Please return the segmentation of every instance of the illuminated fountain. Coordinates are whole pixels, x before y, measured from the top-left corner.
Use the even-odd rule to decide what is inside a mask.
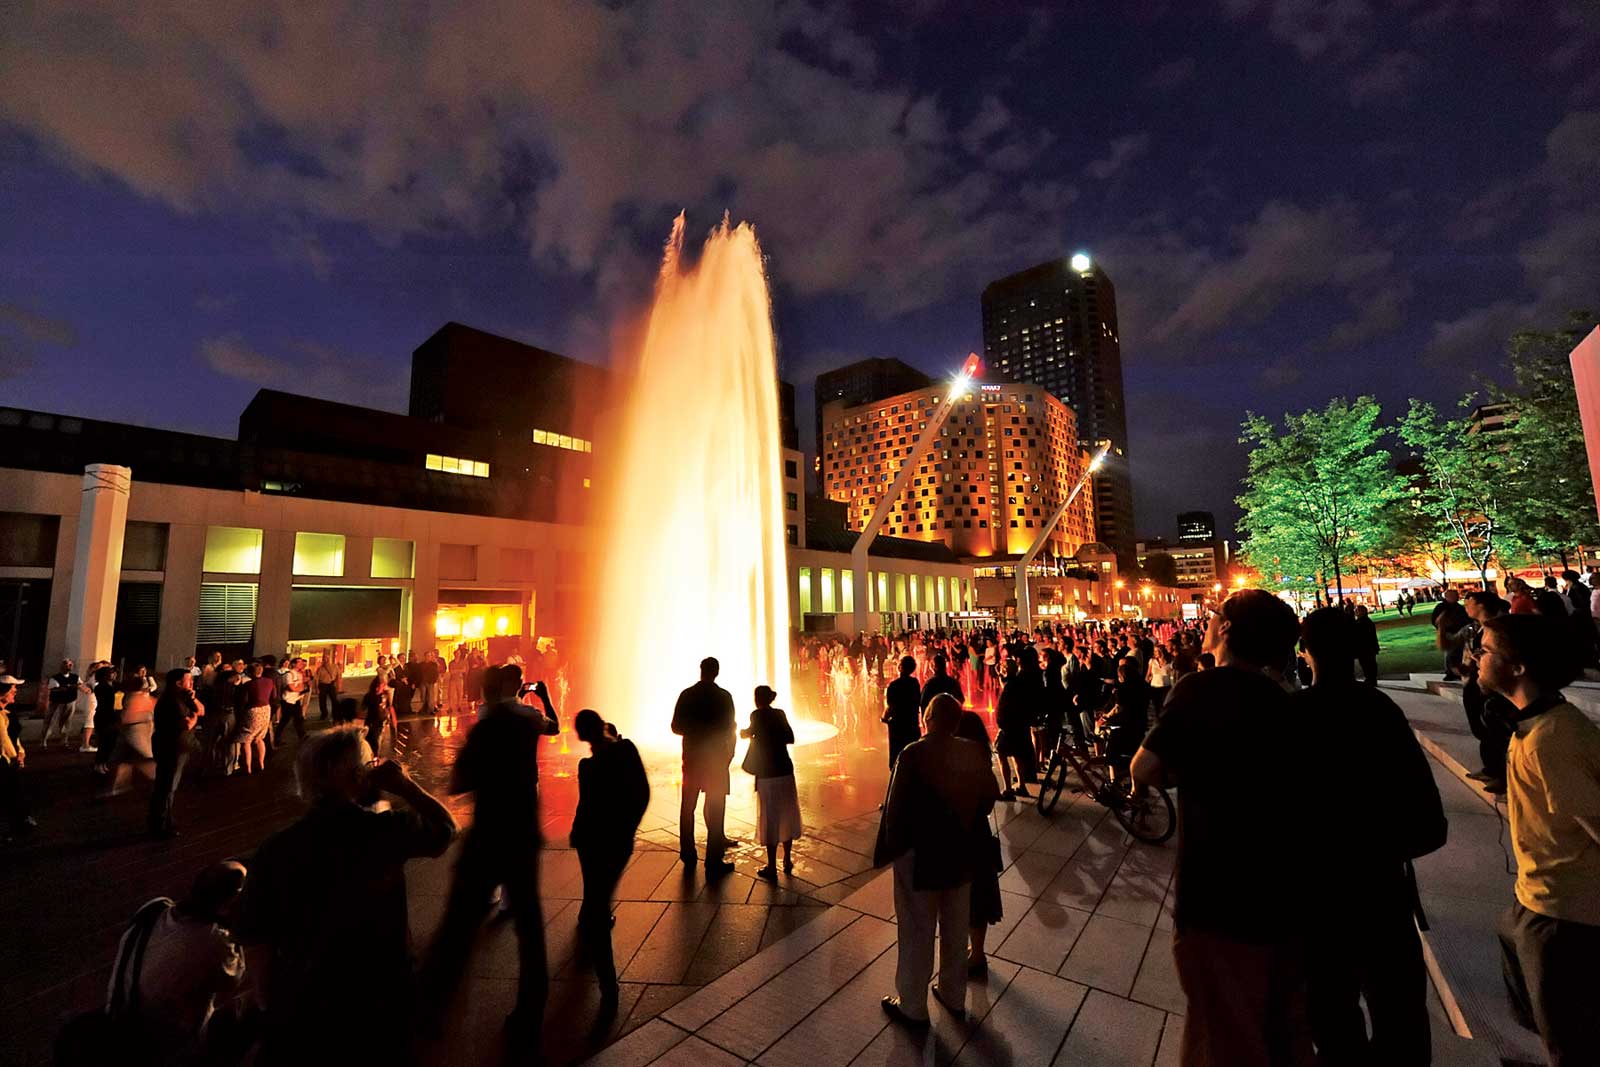
[[[698,678],[698,663],[708,655],[721,661],[720,684],[731,692],[743,727],[758,683],[775,687],[802,744],[832,732],[795,706],[790,673],[786,548],[775,351],[768,288],[758,240],[749,224],[730,226],[727,219],[709,235],[697,264],[684,262],[684,217],[678,216],[667,244],[643,340],[615,369],[625,394],[598,477],[599,500],[591,617],[582,642],[590,674],[576,694],[582,703],[596,708],[643,748],[677,748],[669,723],[677,693]]]

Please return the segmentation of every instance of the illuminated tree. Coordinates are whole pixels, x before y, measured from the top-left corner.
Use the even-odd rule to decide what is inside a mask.
[[[1495,434],[1476,432],[1470,419],[1464,416],[1452,419],[1441,417],[1432,404],[1414,400],[1396,429],[1400,438],[1411,450],[1423,473],[1414,486],[1421,512],[1435,524],[1431,534],[1424,523],[1420,534],[1450,541],[1479,574],[1482,587],[1488,588],[1487,572],[1506,524],[1501,505],[1506,457]]]
[[[1537,560],[1558,555],[1565,567],[1570,549],[1600,543],[1600,531],[1579,411],[1569,363],[1570,352],[1595,325],[1595,316],[1588,312],[1572,312],[1564,328],[1548,332],[1524,331],[1512,335],[1508,344],[1508,364],[1513,381],[1510,387],[1484,383],[1489,402],[1508,406],[1505,428],[1491,435],[1505,457],[1501,467],[1501,508],[1510,540]]]
[[[1399,493],[1386,450],[1379,447],[1381,409],[1372,397],[1360,397],[1355,400],[1334,399],[1323,409],[1285,416],[1281,427],[1252,413],[1244,420],[1240,442],[1250,447],[1244,494],[1237,499],[1243,512],[1244,552],[1252,564],[1271,574],[1269,559],[1290,560],[1302,575],[1314,561],[1320,582],[1332,582],[1338,599],[1343,597],[1343,577],[1347,561],[1376,545],[1382,537],[1381,513]]]

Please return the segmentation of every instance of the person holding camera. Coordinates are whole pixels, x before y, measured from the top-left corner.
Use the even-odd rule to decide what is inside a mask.
[[[405,873],[406,860],[443,855],[456,833],[456,822],[447,808],[413,780],[399,762],[376,761],[359,728],[343,726],[315,734],[297,751],[296,788],[310,810],[298,821],[266,840],[255,853],[240,903],[239,935],[245,943],[266,943],[271,955],[264,982],[265,1034],[256,1062],[265,1065],[325,1063],[408,1063],[413,1049],[413,980]],[[370,808],[382,795],[404,804],[381,813]]]
[[[463,843],[445,915],[430,951],[424,977],[425,1003],[435,1022],[442,1019],[465,970],[477,932],[490,909],[495,888],[503,885],[518,937],[520,975],[516,1007],[507,1020],[508,1036],[515,1045],[538,1048],[548,990],[544,931],[538,886],[540,835],[538,799],[538,754],[541,737],[558,734],[561,727],[543,681],[523,687],[521,668],[510,663],[485,672],[485,708],[469,733],[454,766],[450,794],[475,793],[474,821]],[[542,711],[520,703],[518,697],[530,692],[542,702]]]

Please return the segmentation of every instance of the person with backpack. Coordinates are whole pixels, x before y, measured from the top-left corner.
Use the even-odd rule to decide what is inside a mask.
[[[1316,842],[1309,881],[1311,915],[1307,953],[1308,1009],[1319,1064],[1426,1064],[1430,1055],[1428,981],[1417,925],[1426,930],[1411,861],[1444,846],[1448,826],[1429,763],[1402,711],[1384,691],[1356,680],[1352,667],[1362,640],[1358,623],[1336,607],[1312,611],[1302,624],[1302,642],[1313,671],[1313,685],[1290,696],[1292,706],[1314,738],[1359,737],[1364,775],[1384,788],[1348,790],[1348,749],[1338,744],[1312,745],[1308,752],[1325,754],[1316,772],[1314,824],[1305,835]]]
[[[573,720],[576,737],[590,746],[591,755],[578,762],[579,796],[569,841],[577,852],[583,879],[583,898],[578,919],[580,939],[600,985],[601,1001],[595,1032],[606,1033],[617,1014],[620,994],[611,939],[611,897],[633,853],[634,835],[650,800],[649,782],[634,743],[616,735],[597,712],[583,708]]]
[[[211,1026],[217,998],[231,994],[241,986],[247,968],[243,950],[229,928],[246,879],[246,868],[238,862],[227,861],[206,867],[196,877],[187,896],[180,903],[161,896],[139,909],[122,936],[107,993],[106,1017],[149,1054],[147,1062],[167,1064],[194,1062],[203,1048],[240,1037]]]

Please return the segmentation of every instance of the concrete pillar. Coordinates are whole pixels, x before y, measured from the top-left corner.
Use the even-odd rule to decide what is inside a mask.
[[[347,535],[345,541],[343,579],[348,584],[365,584],[370,578],[372,570],[373,538],[369,536]]]
[[[156,664],[163,670],[180,665],[185,657],[196,654],[201,586],[203,578],[203,563],[207,528],[203,525],[169,524],[161,603],[157,658]]]
[[[266,529],[263,534],[254,643],[255,655],[282,656],[287,649],[293,579],[292,572],[295,534],[293,530]]]
[[[77,515],[63,515],[58,525],[57,542],[54,557],[46,634],[42,663],[34,666],[41,669],[42,676],[53,673],[58,669],[60,661],[69,655],[67,650],[70,643],[66,621],[70,618],[70,607],[72,600],[72,578],[75,570]],[[80,669],[87,667],[86,663],[77,663]],[[45,694],[41,688],[41,700]]]
[[[1600,505],[1600,327],[1597,327],[1575,347],[1570,356],[1570,364],[1574,380],[1592,483],[1595,488],[1597,505]]]
[[[131,475],[130,468],[109,464],[90,464],[85,469],[78,523],[68,618],[66,655],[82,667],[95,660],[109,659],[120,578]]]
[[[421,652],[436,646],[435,624],[439,601],[439,542],[431,538],[417,543],[415,551],[413,592],[411,600],[411,625],[409,649]],[[402,656],[408,649],[401,648]]]

